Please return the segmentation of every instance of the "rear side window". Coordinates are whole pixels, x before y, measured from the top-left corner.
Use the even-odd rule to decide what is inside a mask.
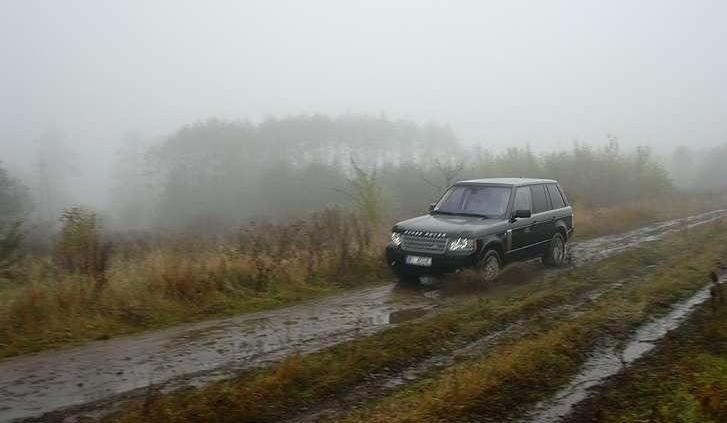
[[[556,186],[561,194],[566,206],[568,206],[570,205],[568,199],[568,198],[562,187],[558,184],[556,184]]]
[[[532,196],[532,207],[533,205],[532,213],[534,214],[546,211],[550,209],[547,196],[544,185],[531,185],[530,188]]]
[[[565,207],[565,203],[562,196],[560,192],[555,184],[548,184],[547,189],[550,195],[551,201],[554,209],[557,209]]]
[[[528,187],[519,187],[516,191],[515,199],[514,203],[513,210],[531,210],[531,195],[530,191]]]

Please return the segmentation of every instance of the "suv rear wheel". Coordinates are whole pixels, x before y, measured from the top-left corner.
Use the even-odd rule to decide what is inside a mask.
[[[498,252],[491,249],[492,250],[487,250],[477,265],[477,269],[483,282],[490,282],[494,280],[499,276],[502,266],[502,261]]]
[[[542,259],[543,264],[553,267],[560,266],[565,262],[566,252],[566,244],[562,234],[557,232],[553,237]]]

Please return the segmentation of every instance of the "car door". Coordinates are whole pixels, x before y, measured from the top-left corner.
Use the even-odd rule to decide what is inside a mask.
[[[532,225],[532,218],[519,218],[512,222],[510,228],[510,244],[509,253],[518,256],[524,255],[528,249],[534,242],[534,235]],[[517,187],[515,191],[515,198],[512,210],[513,214],[517,210],[532,210],[531,203],[531,193],[529,187]]]
[[[544,184],[530,185],[532,206],[533,244],[539,247],[535,250],[541,250],[547,246],[547,242],[551,240],[555,233],[555,221],[549,197]]]
[[[547,189],[550,198],[553,211],[553,216],[555,229],[556,231],[559,225],[564,225],[567,230],[572,228],[572,215],[570,210],[568,209],[566,201],[561,192],[556,184],[548,184]]]

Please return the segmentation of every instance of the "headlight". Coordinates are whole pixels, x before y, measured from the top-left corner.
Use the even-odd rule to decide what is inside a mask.
[[[401,245],[401,234],[396,232],[392,232],[391,235],[391,241],[392,245],[397,246],[397,247]]]
[[[450,242],[449,247],[449,251],[463,251],[474,250],[475,246],[475,240],[466,238],[459,238]]]

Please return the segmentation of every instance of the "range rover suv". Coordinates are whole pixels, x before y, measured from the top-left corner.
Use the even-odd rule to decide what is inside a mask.
[[[386,250],[387,262],[401,282],[417,282],[420,276],[436,276],[469,267],[476,269],[481,279],[486,282],[494,280],[506,263],[541,257],[544,265],[555,266],[562,265],[566,257],[566,244],[573,232],[573,221],[572,210],[563,190],[555,180],[514,178],[494,178],[463,181],[456,183],[447,190],[439,201],[430,205],[429,214],[397,223],[392,230],[391,241]]]

